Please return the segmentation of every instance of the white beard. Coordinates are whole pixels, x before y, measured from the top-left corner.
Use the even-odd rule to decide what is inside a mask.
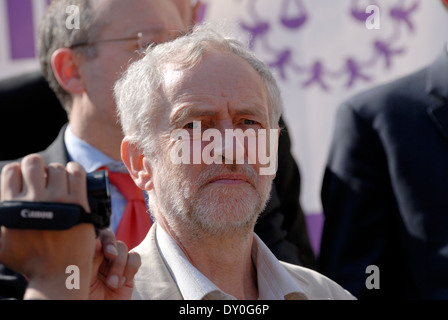
[[[164,218],[173,230],[187,232],[191,237],[200,238],[210,235],[215,235],[253,231],[257,219],[269,199],[272,181],[269,176],[258,176],[251,165],[223,165],[208,165],[195,182],[185,178],[182,170],[175,170],[178,166],[167,168],[163,164],[161,167],[163,175],[160,185],[156,190],[157,202],[164,214]],[[243,184],[237,187],[228,187],[224,185],[207,183],[210,179],[220,174],[230,173],[231,172],[244,173],[249,179],[250,183]],[[257,184],[261,184],[259,187],[257,191]]]

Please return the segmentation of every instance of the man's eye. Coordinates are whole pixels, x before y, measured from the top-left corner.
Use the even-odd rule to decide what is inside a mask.
[[[200,122],[198,121],[194,121],[192,122],[191,122],[184,126],[185,129],[193,130],[199,128],[199,126]]]
[[[244,119],[243,122],[243,124],[248,125],[256,125],[259,123],[256,121],[248,119]]]

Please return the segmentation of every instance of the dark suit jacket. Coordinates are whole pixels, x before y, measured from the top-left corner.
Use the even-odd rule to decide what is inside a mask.
[[[406,77],[357,95],[340,106],[337,115],[334,134],[322,188],[322,199],[325,216],[318,270],[330,277],[359,298],[448,299],[448,55],[445,50],[442,55],[430,66]],[[379,290],[367,290],[365,283],[367,278],[366,269],[371,264],[379,267]]]
[[[300,186],[300,175],[298,167],[290,151],[290,139],[286,127],[280,134],[278,165],[277,175],[274,181],[271,199],[263,213],[261,214],[256,226],[255,231],[266,244],[280,260],[300,265],[314,269],[316,268],[314,255],[309,240],[305,218],[299,202]],[[43,157],[47,164],[51,162],[56,162],[64,164],[68,163],[68,156],[64,141],[63,133],[65,129],[64,125],[55,141],[44,151],[40,153]],[[28,150],[21,145],[22,153],[18,156],[23,156],[35,150]],[[8,161],[0,162],[0,168],[4,166]],[[40,130],[36,130],[36,135],[33,131],[33,136],[38,136]],[[45,121],[45,117],[35,122]],[[282,119],[280,125],[285,127]],[[0,288],[1,286],[1,273],[0,275]],[[39,82],[44,80],[42,76]],[[27,108],[24,105],[22,109]],[[5,132],[5,135],[11,133]],[[33,85],[37,84],[33,81]],[[0,102],[2,98],[0,94]]]
[[[3,120],[0,129],[0,137],[6,137],[2,139],[2,145],[0,149],[0,160],[15,159],[30,153],[40,151],[44,149],[53,141],[62,125],[67,122],[67,116],[55,95],[43,77],[40,72],[33,72],[6,79],[0,81],[0,113]]]

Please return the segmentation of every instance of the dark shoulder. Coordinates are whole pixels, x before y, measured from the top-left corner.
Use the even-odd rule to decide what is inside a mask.
[[[16,94],[20,94],[34,92],[38,92],[43,89],[51,91],[48,84],[40,71],[31,72],[25,73],[7,78],[0,80],[0,95],[2,98],[11,96],[16,97]]]
[[[68,163],[69,158],[64,139],[64,134],[67,124],[63,125],[54,141],[45,149],[36,153],[42,156],[46,164],[54,162],[56,163],[60,163],[64,165]],[[20,162],[24,156],[11,160],[4,160],[0,161],[0,170],[6,165],[13,162]]]
[[[428,96],[426,89],[428,67],[405,76],[383,84],[374,87],[356,94],[342,103],[339,107],[338,113],[353,113],[362,118],[372,120],[379,116],[392,111],[396,111],[400,112],[410,107],[424,105],[428,103]]]

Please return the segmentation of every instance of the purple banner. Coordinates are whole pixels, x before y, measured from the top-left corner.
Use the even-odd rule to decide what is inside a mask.
[[[7,0],[7,10],[10,44],[10,51],[11,59],[35,58],[35,53],[34,26],[33,21],[33,12],[31,0]]]

